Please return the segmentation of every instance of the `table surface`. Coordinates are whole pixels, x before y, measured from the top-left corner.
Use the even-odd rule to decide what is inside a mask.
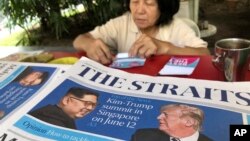
[[[201,59],[195,69],[191,75],[163,75],[166,76],[175,77],[188,78],[199,79],[208,80],[223,81],[225,80],[223,72],[214,66],[213,61],[212,63],[213,56],[209,55],[205,55],[207,56],[197,56]],[[159,72],[172,56],[168,55],[162,55],[160,56],[154,56],[150,58],[146,59],[145,65],[141,67],[137,67],[124,69],[120,69],[127,72],[155,76],[160,76]],[[52,52],[56,58],[65,57],[75,57],[79,58],[82,56],[86,56],[86,54],[82,52],[70,52],[72,53],[66,52],[61,52],[55,51],[57,52]],[[247,68],[243,68],[245,69],[241,72],[241,80],[244,81],[250,81],[250,72]],[[178,57],[194,57],[192,56],[175,56]],[[250,62],[250,57],[248,63],[249,64]]]
[[[196,79],[210,80],[223,81],[225,80],[223,72],[219,70],[213,65],[212,60],[213,56],[208,55],[206,56],[199,56],[200,60],[197,66],[194,71],[191,75],[170,75],[173,77],[191,78]],[[162,55],[160,56],[154,56],[150,58],[147,59],[144,66],[142,67],[138,67],[125,69],[121,69],[127,72],[133,73],[144,74],[154,76],[159,76],[158,72],[159,72],[172,56],[166,55]],[[82,52],[78,52],[72,48],[68,47],[47,47],[39,48],[41,47],[35,48],[30,48],[22,47],[20,48],[14,50],[16,51],[12,51],[12,53],[28,51],[34,51],[41,50],[52,53],[55,59],[57,58],[68,57],[75,57],[79,58],[82,56],[87,56]],[[242,80],[243,81],[250,81],[250,71],[246,68],[241,72]],[[1,47],[0,48],[1,54],[3,54],[4,50],[7,51]],[[8,47],[8,53],[11,54],[10,50]],[[180,57],[188,57],[186,56],[177,56]],[[250,59],[249,57],[248,63],[250,63]],[[5,56],[8,55],[5,52]]]
[[[42,51],[47,52],[45,51],[52,52],[57,52],[55,51],[62,52],[70,52],[68,53],[76,52],[76,50],[72,47],[62,47],[46,46],[0,46],[0,58],[2,58],[8,56],[8,55],[20,52],[29,52],[38,51]]]

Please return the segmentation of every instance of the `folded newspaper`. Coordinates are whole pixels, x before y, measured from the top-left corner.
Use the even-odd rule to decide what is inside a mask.
[[[32,51],[28,52],[30,51],[23,52],[19,52],[11,54],[2,58],[0,58],[0,61],[12,61],[25,62],[29,62],[44,63],[49,61],[53,59],[53,55],[47,52],[39,51],[39,50],[37,51]]]
[[[249,82],[224,82],[177,78],[173,77],[155,77],[129,73],[104,66],[86,58],[82,58],[54,81],[51,81],[38,88],[34,95],[28,97],[22,104],[7,116],[1,119],[0,128],[0,139],[5,140],[18,140],[22,141],[29,140],[35,140],[44,141],[48,140],[69,141],[108,141],[131,140],[132,136],[138,129],[147,128],[158,128],[159,124],[157,118],[160,114],[160,110],[163,105],[179,104],[200,108],[204,113],[205,117],[202,127],[201,133],[213,140],[224,141],[228,141],[230,136],[230,125],[246,125],[250,123],[250,93]],[[19,99],[23,98],[22,93],[26,95],[33,95],[23,90],[23,86],[16,85],[9,87],[13,81],[8,81],[0,90],[1,103],[5,99],[6,106],[11,105],[13,101],[7,94],[15,95],[13,99]],[[89,111],[85,109],[74,116],[63,116],[65,111],[69,111],[77,108],[76,106],[64,110],[60,110],[62,106],[70,103],[81,104],[81,106],[89,107]],[[97,99],[89,95],[90,100],[83,100],[73,95],[73,89],[85,89],[88,93],[93,92],[99,95]],[[7,77],[0,76],[1,83],[7,79]],[[42,118],[42,115],[46,116],[51,118]]]
[[[113,68],[128,68],[139,67],[144,65],[146,60],[145,58],[141,58],[137,56],[133,57],[130,57],[128,53],[118,53],[115,58],[114,60],[109,66]]]
[[[23,63],[4,61],[0,61],[0,117],[0,124],[17,111],[19,107],[26,104],[26,102],[30,100],[37,95],[38,95],[41,90],[45,88],[47,84],[51,83],[58,75],[58,77],[70,66],[66,65],[54,65],[50,64],[32,63]]]
[[[198,63],[200,58],[198,57],[171,57],[170,59],[164,66],[160,71],[159,74],[162,75],[188,75],[192,74]]]

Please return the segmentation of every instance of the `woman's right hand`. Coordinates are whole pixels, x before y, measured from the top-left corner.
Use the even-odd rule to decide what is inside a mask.
[[[80,35],[74,40],[73,45],[77,50],[80,50],[86,52],[87,57],[93,60],[103,64],[108,64],[112,62],[112,55],[109,48],[101,39],[97,39],[93,38],[91,34],[87,33],[86,34],[82,34]]]
[[[112,62],[112,56],[108,46],[101,40],[99,39],[95,39],[91,44],[85,51],[87,55],[87,57],[98,62],[99,62],[103,64],[108,64]]]

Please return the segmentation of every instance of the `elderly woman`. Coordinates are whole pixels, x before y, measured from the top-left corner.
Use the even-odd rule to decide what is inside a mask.
[[[164,54],[177,55],[202,55],[209,54],[207,47],[207,43],[202,40],[198,37],[196,37],[195,32],[187,25],[179,19],[175,18],[174,16],[179,10],[180,0],[127,0],[129,7],[129,11],[121,16],[114,19],[112,19],[102,26],[97,26],[94,30],[84,34],[79,35],[73,42],[74,47],[78,50],[85,51],[88,57],[103,64],[111,63],[112,59],[112,55],[118,52],[128,52],[132,56],[149,57],[153,55],[160,55]]]

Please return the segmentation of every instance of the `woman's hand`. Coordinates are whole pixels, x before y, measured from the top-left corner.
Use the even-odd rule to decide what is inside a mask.
[[[172,55],[209,55],[210,53],[208,49],[204,47],[196,47],[198,48],[192,47],[187,47],[189,46],[183,47],[178,47],[169,42],[159,40],[151,37],[145,34],[142,34],[139,38],[139,39],[135,41],[135,42],[132,46],[129,51],[129,55],[132,56],[139,56],[145,58],[147,58],[153,55],[167,55],[165,54]]]
[[[85,34],[80,35],[74,40],[73,45],[77,50],[81,50],[85,52],[86,52],[87,57],[91,59],[101,63],[103,64],[107,64],[111,63],[112,59],[112,56],[108,46],[100,39],[97,39],[93,38],[91,34],[87,33]]]
[[[92,59],[103,64],[107,64],[111,63],[112,59],[112,56],[110,51],[108,47],[103,41],[99,39],[95,39],[85,52],[86,52],[87,56],[91,59]]]
[[[150,57],[151,56],[157,53],[157,48],[158,48],[154,40],[155,40],[155,39],[145,34],[142,34],[135,42],[132,46],[129,51],[129,55],[132,56],[138,56],[144,58]]]

